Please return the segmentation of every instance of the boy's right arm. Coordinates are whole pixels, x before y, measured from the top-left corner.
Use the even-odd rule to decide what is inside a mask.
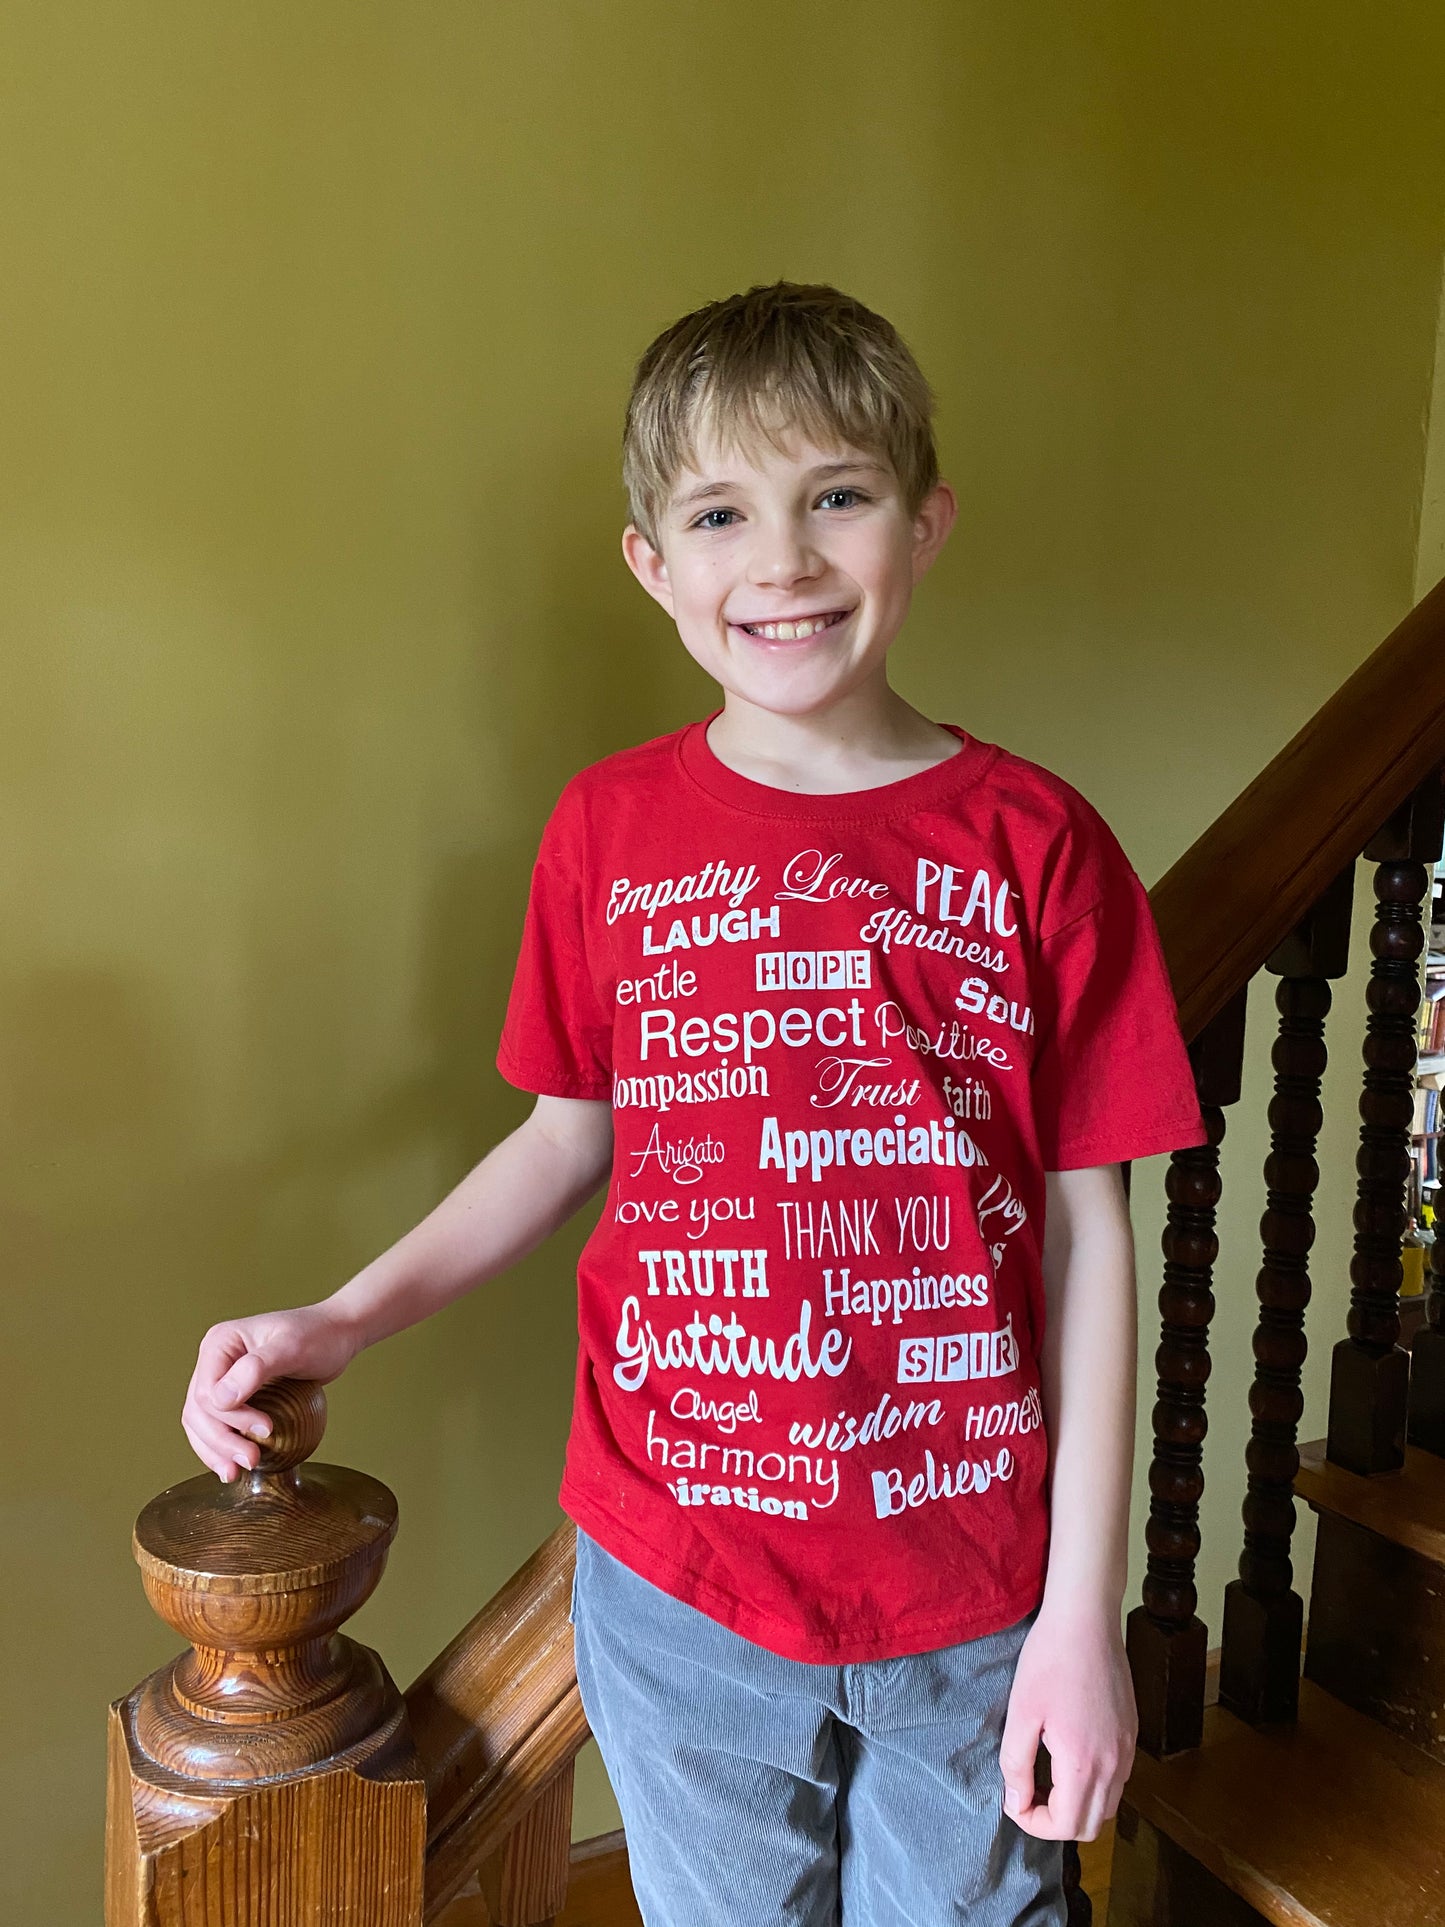
[[[529,1118],[491,1151],[426,1218],[328,1298],[310,1306],[223,1322],[204,1334],[183,1408],[182,1425],[196,1454],[225,1481],[255,1464],[270,1421],[247,1402],[264,1383],[283,1377],[334,1380],[363,1348],[424,1318],[523,1258],[581,1207],[609,1171],[614,1150],[610,1102],[539,1096]]]

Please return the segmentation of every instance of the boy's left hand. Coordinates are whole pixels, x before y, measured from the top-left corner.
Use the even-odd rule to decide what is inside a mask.
[[[1094,1840],[1115,1812],[1134,1757],[1137,1721],[1133,1690],[1117,1619],[1093,1612],[1072,1616],[1042,1609],[1020,1652],[1001,1743],[1000,1762],[1005,1784],[1004,1810],[1025,1833],[1047,1840]],[[1048,1748],[1053,1783],[1047,1799],[1038,1799],[1035,1787],[1035,1763],[1040,1741]]]

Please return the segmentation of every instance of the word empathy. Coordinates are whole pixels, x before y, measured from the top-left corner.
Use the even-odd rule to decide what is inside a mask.
[[[710,1135],[666,1141],[662,1138],[659,1126],[655,1124],[643,1148],[632,1154],[636,1160],[630,1175],[636,1179],[654,1160],[656,1169],[669,1175],[679,1184],[690,1184],[701,1180],[704,1165],[722,1163],[725,1157],[725,1148],[721,1140]]]
[[[664,955],[676,949],[708,948],[718,941],[734,943],[755,939],[765,933],[775,938],[780,935],[778,906],[765,911],[755,906],[750,911],[736,910],[720,915],[714,911],[707,919],[694,914],[688,926],[681,918],[672,921],[666,938],[661,943],[654,941],[652,923],[645,924],[642,933],[642,952],[648,955]]]
[[[768,951],[756,953],[755,987],[760,993],[791,990],[871,988],[871,953],[861,950]]]
[[[984,1306],[989,1301],[990,1281],[986,1273],[926,1275],[915,1265],[912,1277],[867,1279],[851,1277],[848,1266],[841,1267],[835,1285],[832,1267],[823,1268],[825,1316],[867,1316],[875,1327],[886,1320],[898,1326],[907,1312]]]
[[[969,1135],[957,1127],[953,1118],[910,1126],[905,1114],[895,1114],[893,1126],[879,1125],[876,1129],[839,1127],[781,1132],[776,1116],[763,1119],[758,1167],[781,1169],[790,1184],[806,1173],[818,1182],[826,1168],[910,1165],[970,1166],[983,1161]]]
[[[970,1381],[1006,1376],[1017,1368],[1020,1359],[1010,1313],[1003,1328],[997,1330],[908,1338],[900,1342],[897,1378],[899,1383]]]
[[[1018,924],[1009,918],[1007,906],[1012,887],[1005,881],[994,882],[987,869],[979,866],[967,882],[965,870],[924,858],[917,859],[915,909],[920,916],[931,913],[939,923],[953,922],[967,927],[977,921],[992,935],[1009,936],[1017,934]],[[959,898],[964,898],[961,909],[954,906]]]
[[[748,1446],[670,1437],[656,1428],[656,1412],[649,1411],[646,1440],[648,1459],[672,1470],[715,1470],[725,1478],[761,1479],[764,1483],[806,1484],[830,1490],[830,1497],[814,1501],[825,1509],[836,1501],[839,1479],[837,1462],[802,1454],[786,1455],[776,1451],[757,1453]]]
[[[640,1250],[636,1257],[648,1270],[647,1295],[662,1295],[663,1288],[659,1281],[659,1266],[666,1281],[666,1296],[712,1296],[721,1284],[721,1295],[727,1298],[739,1296],[734,1284],[734,1268],[740,1268],[743,1298],[764,1298],[769,1296],[766,1274],[767,1249],[736,1249],[695,1247],[689,1250],[670,1249]]]
[[[877,911],[863,921],[858,934],[863,942],[876,945],[887,955],[895,948],[914,948],[953,957],[960,961],[978,964],[1001,972],[1009,967],[1002,949],[919,920],[906,909],[892,908]]]
[[[987,1492],[993,1483],[1012,1479],[1016,1463],[1008,1447],[1000,1447],[995,1461],[961,1461],[952,1468],[937,1465],[930,1450],[924,1451],[925,1469],[905,1483],[902,1471],[896,1468],[872,1472],[871,1477],[877,1518],[886,1518],[903,1510],[943,1498],[951,1498]]]
[[[855,1446],[893,1437],[901,1430],[912,1430],[926,1424],[938,1424],[944,1417],[944,1408],[936,1398],[924,1402],[912,1401],[900,1408],[886,1391],[875,1408],[866,1413],[861,1420],[842,1408],[833,1421],[821,1420],[814,1424],[796,1420],[789,1427],[789,1443],[803,1444],[815,1449],[821,1445],[833,1453],[852,1450]]]
[[[1006,998],[981,977],[971,976],[963,979],[954,1001],[957,1008],[974,1015],[982,1014],[991,1022],[1007,1025],[1016,1030],[1029,1035],[1035,1030],[1032,1009]]]
[[[728,1315],[695,1313],[685,1326],[658,1331],[649,1320],[642,1320],[639,1298],[630,1295],[623,1303],[616,1339],[618,1361],[613,1368],[614,1379],[623,1390],[636,1391],[644,1384],[651,1368],[697,1371],[704,1375],[725,1374],[744,1378],[765,1376],[794,1382],[824,1374],[836,1378],[845,1370],[852,1351],[852,1340],[835,1327],[826,1329],[815,1351],[812,1341],[812,1307],[806,1299],[801,1305],[798,1330],[779,1348],[773,1336],[763,1340],[750,1333],[734,1312]]]
[[[756,866],[730,869],[726,863],[713,861],[707,864],[702,871],[677,878],[664,878],[651,883],[634,885],[629,878],[614,879],[610,887],[606,921],[610,926],[624,915],[638,911],[651,915],[672,904],[703,901],[720,896],[726,898],[736,910],[760,881]]]

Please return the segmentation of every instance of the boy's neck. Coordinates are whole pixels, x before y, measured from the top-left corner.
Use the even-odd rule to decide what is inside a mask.
[[[914,774],[959,752],[959,739],[912,707],[886,683],[857,690],[823,710],[795,715],[768,710],[726,691],[722,711],[710,724],[706,740],[715,757],[737,773],[768,785],[804,793],[835,793],[870,788]]]

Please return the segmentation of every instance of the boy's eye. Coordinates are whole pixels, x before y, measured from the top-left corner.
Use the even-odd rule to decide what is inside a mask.
[[[862,490],[850,486],[837,488],[827,492],[821,499],[825,503],[834,501],[840,497],[849,497],[853,500],[843,502],[840,506],[847,507],[853,506],[855,502],[865,501],[869,499]]]
[[[728,522],[712,520],[716,517],[734,517],[737,512],[729,509],[714,509],[703,512],[691,526],[706,529],[719,529],[729,526]]]

